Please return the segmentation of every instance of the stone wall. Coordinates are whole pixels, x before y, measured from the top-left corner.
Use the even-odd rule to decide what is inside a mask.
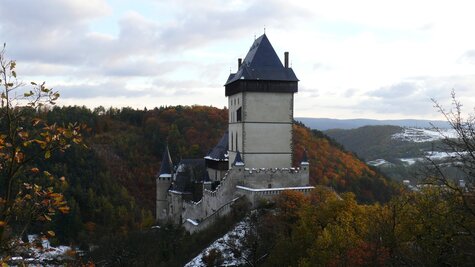
[[[307,186],[309,185],[309,175],[307,166],[302,168],[243,168],[243,178],[238,185],[240,185],[255,189],[270,188],[290,187]]]
[[[308,186],[309,180],[308,166],[303,166],[300,168],[267,168],[255,169],[235,166],[226,173],[221,182],[215,191],[203,189],[203,198],[198,202],[188,202],[180,199],[181,195],[176,192],[170,192],[171,200],[173,208],[170,208],[171,214],[174,218],[174,222],[182,223],[188,231],[193,232],[205,228],[213,222],[217,217],[226,215],[230,211],[231,203],[240,197],[247,196],[254,207],[262,199],[270,199],[284,190],[295,190],[305,192],[309,191],[314,187]]]

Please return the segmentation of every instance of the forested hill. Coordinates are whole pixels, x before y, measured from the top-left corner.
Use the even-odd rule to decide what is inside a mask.
[[[134,229],[143,229],[154,223],[155,194],[155,181],[154,176],[160,167],[160,157],[167,142],[175,164],[181,158],[203,157],[217,142],[227,127],[227,110],[203,106],[175,106],[156,108],[152,110],[114,109],[97,108],[92,110],[82,107],[55,107],[47,113],[47,119],[58,123],[85,122],[90,128],[85,137],[88,148],[73,147],[62,154],[55,154],[43,167],[59,177],[65,176],[67,182],[62,188],[71,208],[70,214],[58,215],[54,221],[57,238],[69,242],[94,242],[97,238],[110,234],[126,233]],[[311,183],[328,185],[339,191],[353,191],[361,202],[387,201],[392,193],[394,188],[388,180],[356,158],[352,153],[346,152],[320,132],[311,130],[298,123],[294,127],[294,145],[295,152],[294,163],[297,167],[305,148],[309,156]]]

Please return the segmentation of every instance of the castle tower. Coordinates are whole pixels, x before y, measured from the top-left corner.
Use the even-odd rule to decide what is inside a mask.
[[[168,146],[167,146],[162,156],[162,161],[159,172],[156,176],[156,220],[159,221],[167,219],[168,213],[168,198],[167,200],[168,191],[171,185],[173,178],[173,166],[169,151]]]
[[[244,60],[238,59],[238,71],[230,75],[225,85],[225,94],[228,98],[229,116],[229,154],[228,164],[230,168],[235,159],[238,150],[242,158],[248,168],[268,168],[291,167],[292,161],[292,132],[294,95],[298,90],[298,79],[288,64],[288,52],[285,53],[285,64],[283,65],[265,34],[255,40]]]

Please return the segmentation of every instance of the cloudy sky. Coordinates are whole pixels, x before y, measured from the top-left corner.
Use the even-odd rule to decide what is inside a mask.
[[[468,113],[475,107],[475,5],[467,1],[404,1],[334,0],[330,1],[240,0],[176,0],[172,1],[150,0],[2,0],[0,7],[0,42],[7,42],[7,54],[18,63],[18,73],[24,81],[44,81],[62,94],[60,105],[114,106],[118,107],[151,108],[164,105],[210,105],[223,108],[226,104],[223,85],[229,74],[237,70],[237,58],[245,56],[255,37],[265,32],[282,60],[284,51],[289,51],[292,67],[300,80],[298,93],[295,99],[295,115],[308,117],[396,119],[401,118],[440,118],[429,99],[433,98],[448,105],[451,89],[455,90]]]

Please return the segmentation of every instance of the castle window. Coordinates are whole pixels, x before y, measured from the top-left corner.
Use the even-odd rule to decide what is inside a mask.
[[[236,133],[236,150],[238,150],[238,133]]]
[[[272,184],[268,184],[268,188],[272,188]]]
[[[234,133],[232,131],[231,134],[231,146],[230,146],[232,151],[233,149],[234,151],[234,146],[233,148],[234,144],[233,137],[234,137]]]
[[[242,119],[242,107],[241,107],[237,109],[236,114],[237,120],[239,123]]]

